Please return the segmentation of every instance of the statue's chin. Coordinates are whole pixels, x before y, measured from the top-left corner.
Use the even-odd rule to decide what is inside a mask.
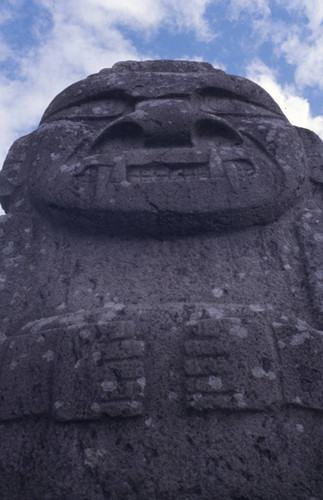
[[[63,221],[72,228],[85,228],[91,232],[101,232],[112,235],[132,235],[143,236],[148,235],[155,236],[171,234],[181,235],[208,232],[218,233],[243,228],[254,225],[263,225],[271,222],[280,216],[286,207],[281,203],[277,203],[277,196],[267,196],[265,200],[258,192],[254,192],[252,196],[240,196],[234,194],[223,196],[221,185],[203,184],[199,180],[188,184],[180,182],[170,183],[146,183],[139,188],[135,186],[110,186],[105,197],[99,197],[90,200],[72,199],[68,200],[52,199],[37,203],[38,212],[50,216],[61,224]]]

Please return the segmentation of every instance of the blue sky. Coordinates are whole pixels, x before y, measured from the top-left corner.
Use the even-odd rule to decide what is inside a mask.
[[[267,89],[285,112],[292,123],[312,129],[323,138],[323,0],[0,0],[0,164],[14,139],[31,131],[36,127],[44,110],[54,96],[68,85],[120,60],[135,59],[188,59],[208,61],[227,72],[250,78]]]

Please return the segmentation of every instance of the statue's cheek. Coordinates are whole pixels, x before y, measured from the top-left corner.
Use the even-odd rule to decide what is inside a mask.
[[[289,122],[280,120],[262,120],[257,123],[246,120],[240,125],[239,130],[242,135],[249,137],[256,147],[263,151],[270,160],[278,167],[277,176],[283,175],[284,181],[282,186],[286,195],[298,192],[308,174],[306,156],[303,145],[294,127],[289,124]]]
[[[40,127],[32,144],[28,160],[29,174],[29,188],[32,201],[36,203],[55,204],[59,205],[64,204],[64,200],[71,197],[71,195],[76,196],[85,189],[91,192],[91,185],[94,181],[90,171],[85,173],[81,180],[75,174],[76,165],[89,148],[92,136],[91,131],[82,124],[64,121],[45,125]]]
[[[288,123],[290,122],[279,120],[265,120],[263,119],[257,123],[248,121],[248,120],[243,121],[239,129],[242,134],[248,136],[263,149],[274,159],[280,163],[284,164],[292,164],[294,169],[304,171],[305,154],[302,142],[300,140],[295,128]]]

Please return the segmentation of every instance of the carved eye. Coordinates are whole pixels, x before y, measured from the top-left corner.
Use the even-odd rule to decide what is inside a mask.
[[[125,100],[118,98],[102,98],[78,104],[70,107],[58,112],[46,121],[65,119],[63,120],[92,120],[104,118],[109,119],[114,119],[120,116],[129,110],[129,105]]]
[[[216,119],[210,118],[212,119],[205,119],[199,120],[196,124],[195,128],[195,132],[198,138],[203,140],[210,141],[219,143],[220,142],[228,142],[236,144],[241,144],[243,140],[239,133],[232,128],[223,120]]]
[[[201,107],[202,111],[205,111],[213,114],[220,115],[237,115],[241,116],[245,115],[260,116],[269,115],[270,111],[267,110],[250,102],[246,102],[235,99],[217,98],[212,96],[204,97]]]
[[[114,117],[119,115],[125,110],[126,104],[123,100],[112,99],[109,100],[96,101],[94,105],[88,105],[89,109],[88,108],[89,116],[92,112],[95,117]]]
[[[143,142],[143,131],[141,127],[135,123],[128,121],[122,121],[109,128],[104,130],[95,140],[92,146],[92,150],[99,147],[107,141],[112,145],[112,141],[116,147],[119,143],[120,149],[126,146],[132,145],[133,147],[138,146]]]

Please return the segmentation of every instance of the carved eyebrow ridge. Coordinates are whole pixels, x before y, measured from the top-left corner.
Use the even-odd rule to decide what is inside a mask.
[[[273,105],[278,109],[270,108],[257,100],[249,99],[245,96],[240,93],[236,93],[236,92],[218,87],[205,87],[198,90],[197,93],[200,97],[212,97],[217,98],[232,99],[247,103],[253,105],[257,106],[270,112],[278,115],[283,118],[284,116],[282,112],[279,108],[277,104],[273,101]],[[225,114],[234,114],[232,113],[222,113]]]
[[[129,103],[136,103],[138,99],[137,99],[130,94],[126,92],[122,89],[116,89],[111,91],[104,91],[98,92],[90,96],[88,96],[78,99],[72,100],[67,104],[56,109],[52,111],[50,109],[46,110],[41,120],[40,124],[44,123],[48,119],[63,111],[65,111],[75,106],[79,106],[90,103],[94,103],[103,99],[121,99]]]
[[[262,119],[267,118],[273,120],[273,119],[277,119],[284,120],[284,116],[281,115],[276,112],[272,111],[267,108],[261,108],[264,109],[268,112],[268,115],[262,114],[263,115],[255,114],[237,113],[230,111],[232,112],[226,112],[208,111],[209,114],[213,114],[216,116],[232,116],[240,118],[247,118],[245,119],[253,118],[257,118]],[[272,113],[278,116],[272,116],[271,112]]]

